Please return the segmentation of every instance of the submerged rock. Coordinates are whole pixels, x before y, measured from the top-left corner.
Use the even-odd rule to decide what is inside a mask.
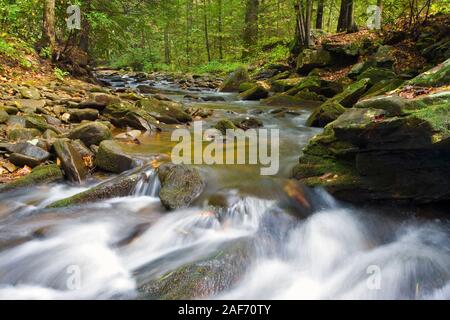
[[[56,182],[63,179],[63,175],[61,169],[56,165],[47,165],[45,166],[41,166],[34,168],[32,172],[28,175],[10,183],[2,185],[0,185],[0,192],[4,192],[11,191],[23,188],[28,188],[36,186],[36,185],[45,184]]]
[[[108,127],[104,124],[99,122],[87,122],[89,123],[82,124],[74,128],[68,135],[69,138],[75,140],[79,139],[88,146],[95,145],[99,145],[103,141],[112,139],[112,134]]]
[[[163,164],[158,170],[158,174],[161,184],[160,196],[161,202],[166,209],[173,210],[188,207],[203,191],[205,187],[205,183],[203,179],[195,168],[190,167],[183,165],[177,165],[168,163],[170,164]]]

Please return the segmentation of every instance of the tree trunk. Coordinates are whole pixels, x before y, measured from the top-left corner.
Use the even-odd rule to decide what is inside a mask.
[[[42,42],[43,46],[49,47],[52,53],[52,57],[54,57],[56,52],[56,43],[55,20],[55,0],[45,0],[44,4],[43,25],[43,31]]]
[[[312,0],[307,0],[306,9],[305,29],[305,46],[308,47],[311,45],[311,30],[312,10]]]
[[[316,29],[322,29],[323,27],[323,23],[324,5],[324,0],[318,0],[317,14],[316,21]]]
[[[208,28],[208,24],[207,7],[206,0],[203,1],[204,11],[204,24],[205,42],[208,60],[208,62],[211,62],[211,56],[209,39]]]
[[[358,28],[355,22],[354,15],[354,0],[347,0],[347,10],[346,29],[348,33],[358,32]]]
[[[193,0],[187,0],[186,9],[186,55],[187,65],[190,66],[191,64],[191,53],[190,38],[193,21],[192,13],[193,5]]]
[[[222,0],[218,0],[218,26],[219,40],[219,56],[220,60],[223,60],[224,56],[223,55],[223,34],[222,36],[223,31],[222,14]]]
[[[337,32],[342,32],[346,30],[346,25],[348,13],[348,0],[341,0],[341,3],[339,16],[338,21]]]
[[[243,52],[243,58],[247,57],[252,51],[257,44],[258,34],[258,24],[259,4],[259,0],[247,0],[246,4],[245,23],[244,31],[243,36],[243,40],[245,48]]]
[[[84,51],[87,53],[89,52],[89,44],[90,24],[87,15],[91,10],[91,0],[86,0],[86,5],[83,11],[82,29],[80,38],[79,47]]]
[[[170,20],[168,18],[166,23],[164,31],[164,45],[165,59],[165,63],[166,65],[170,65],[171,63],[171,56],[169,32],[169,28],[170,26],[168,21]]]

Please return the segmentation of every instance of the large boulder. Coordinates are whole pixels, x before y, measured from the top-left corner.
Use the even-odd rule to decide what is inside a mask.
[[[86,177],[87,173],[87,168],[81,155],[78,150],[73,147],[71,141],[64,139],[57,139],[53,144],[54,149],[57,157],[59,158],[66,177],[69,181],[78,183],[82,183]]]
[[[78,108],[92,108],[100,110],[102,110],[107,106],[111,104],[120,103],[121,99],[117,96],[110,94],[99,92],[92,92],[94,93],[90,93],[87,99],[78,105]]]
[[[366,91],[370,83],[370,79],[364,78],[347,86],[344,91],[332,98],[332,100],[339,103],[343,106],[347,108],[351,107],[356,103],[357,103],[360,98]]]
[[[68,112],[70,115],[70,121],[72,122],[93,121],[97,120],[99,116],[99,111],[96,109],[84,108],[86,109],[77,109],[73,108],[75,109],[69,109]]]
[[[421,74],[415,78],[409,81],[407,84],[415,86],[432,87],[436,87],[448,85],[450,82],[450,59],[449,59],[434,68],[426,72]]]
[[[74,128],[68,135],[69,138],[75,140],[79,139],[88,146],[95,145],[99,145],[103,141],[112,139],[112,134],[109,128],[105,124],[98,122],[87,122],[89,123],[82,124]]]
[[[56,165],[52,164],[52,165],[41,166],[34,168],[30,174],[19,179],[4,185],[0,185],[0,192],[4,192],[11,191],[23,188],[30,188],[36,186],[36,185],[53,183],[63,179],[63,175],[61,169]]]
[[[306,125],[312,127],[323,127],[330,123],[334,121],[347,110],[341,105],[337,102],[331,101],[330,102],[326,102],[316,109],[314,111],[307,120]]]
[[[365,78],[370,79],[370,85],[374,85],[383,80],[388,80],[396,78],[396,74],[392,70],[380,68],[370,67],[359,75],[356,80],[367,79]]]
[[[306,72],[310,71],[315,68],[329,66],[333,62],[331,54],[327,50],[321,49],[304,49],[299,55],[297,59],[297,71],[303,73],[301,72]]]
[[[303,78],[300,78],[296,77],[298,78],[293,78],[277,80],[272,82],[272,90],[275,92],[283,92],[288,91],[288,90],[298,86],[303,80]]]
[[[139,163],[134,157],[130,155],[125,152],[120,144],[112,140],[106,140],[101,143],[98,150],[96,157],[95,163],[97,167],[103,170],[108,172],[119,173],[129,170],[136,167]]]
[[[244,100],[258,100],[267,98],[269,94],[268,90],[263,87],[259,85],[257,85],[252,88],[240,94],[241,99]]]
[[[39,90],[34,87],[23,87],[19,89],[19,91],[21,95],[24,99],[30,99],[37,100],[41,98],[41,94],[40,94]]]
[[[223,120],[218,121],[212,128],[219,130],[223,135],[226,135],[228,129],[229,130],[234,130],[238,129],[236,125],[230,120],[226,119],[221,119]]]
[[[33,128],[11,127],[13,128],[8,128],[7,132],[7,136],[9,140],[14,142],[21,141],[28,141],[33,139],[41,135],[41,132],[38,130]]]
[[[170,210],[174,210],[187,207],[202,193],[205,187],[205,182],[196,169],[185,165],[177,165],[169,163],[159,167],[158,174],[161,184],[160,197],[162,205]]]
[[[269,106],[288,107],[314,108],[319,106],[323,103],[320,101],[315,101],[307,100],[285,94],[278,94],[263,100],[264,104]]]
[[[239,67],[239,68],[229,75],[225,80],[220,88],[221,93],[222,92],[235,92],[239,91],[239,88],[241,84],[246,82],[250,82],[250,77],[248,73],[248,70],[244,67]]]

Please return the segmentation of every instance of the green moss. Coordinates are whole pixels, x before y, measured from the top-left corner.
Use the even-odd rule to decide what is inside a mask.
[[[224,120],[221,120],[215,125],[212,127],[218,130],[224,135],[225,135],[227,130],[236,130],[237,128],[232,121],[231,121],[227,119],[222,119]]]
[[[427,86],[437,87],[447,85],[450,83],[450,59],[446,60],[446,61],[432,69],[424,73],[409,81],[407,84],[417,86],[424,86],[429,87]]]
[[[32,187],[36,185],[49,183],[64,179],[61,169],[56,165],[46,165],[44,166],[39,166],[33,169],[33,171],[28,175],[10,183],[0,186],[0,192],[4,192],[22,188]]]
[[[411,116],[421,119],[428,122],[436,132],[439,132],[443,134],[450,134],[450,104],[446,103],[445,104],[441,104],[428,107],[411,113]]]
[[[251,89],[255,87],[256,85],[255,83],[249,82],[245,82],[241,84],[240,83],[239,89],[239,93],[242,93]]]

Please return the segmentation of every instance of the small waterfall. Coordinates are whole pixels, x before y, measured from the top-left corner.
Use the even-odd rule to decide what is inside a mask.
[[[133,193],[134,196],[138,197],[142,196],[157,197],[159,196],[160,186],[160,182],[158,176],[158,174],[156,170],[152,168],[147,171],[142,173],[142,177],[137,183]]]

